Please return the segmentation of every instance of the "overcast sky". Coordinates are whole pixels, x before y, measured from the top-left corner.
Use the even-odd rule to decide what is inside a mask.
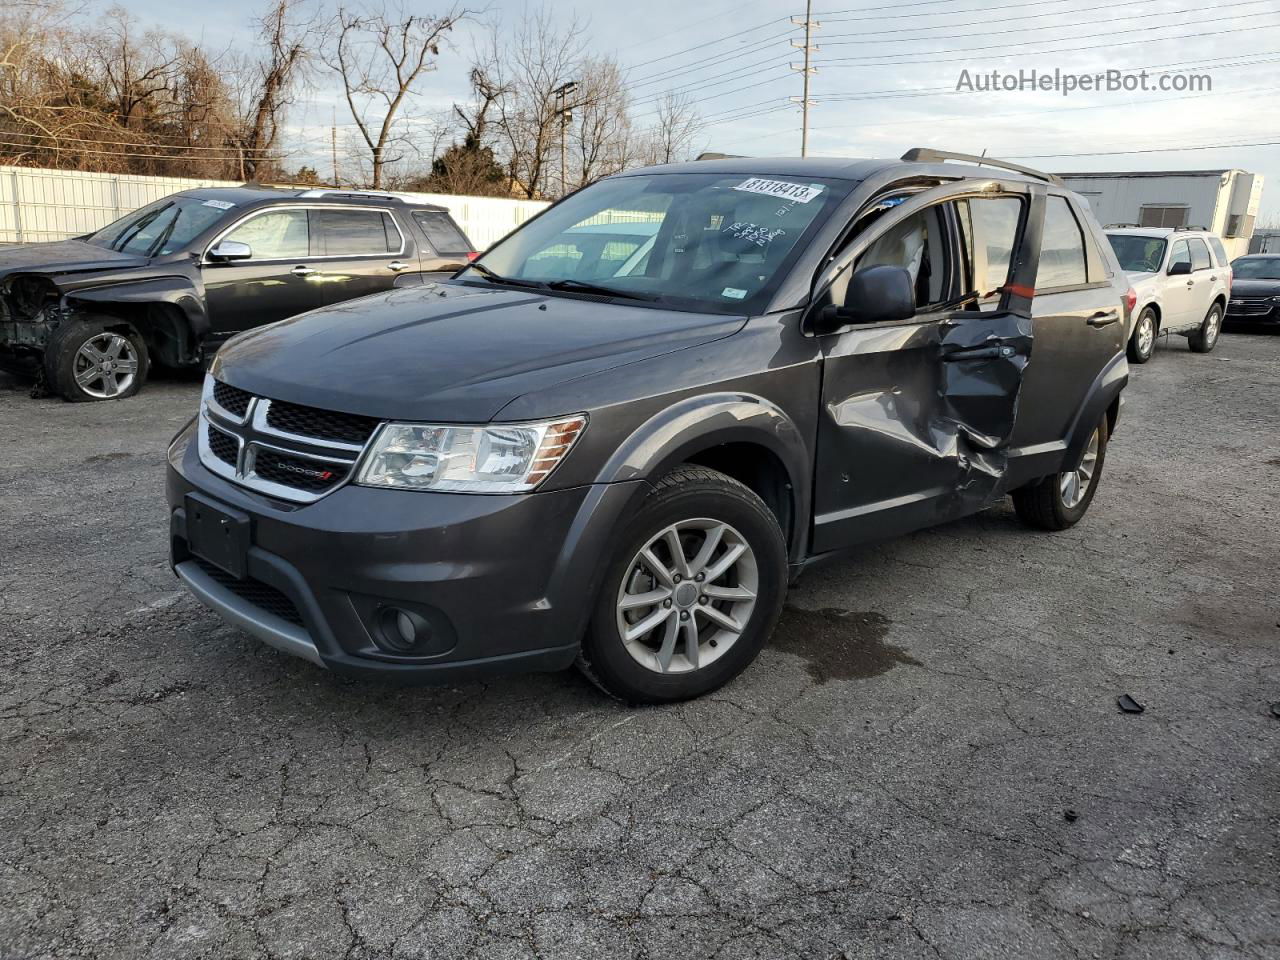
[[[814,0],[816,74],[811,79],[810,155],[897,156],[910,146],[931,146],[1011,158],[1054,171],[1242,168],[1266,176],[1262,219],[1280,221],[1280,146],[1217,146],[1280,140],[1280,4],[1275,0],[1232,0],[1210,5],[1184,0],[917,0],[888,4],[880,0]],[[788,18],[803,19],[803,0],[761,2],[662,0],[580,2],[557,0],[552,7],[560,17],[577,10],[593,50],[614,55],[627,72],[637,117],[651,109],[651,100],[670,88],[689,94],[706,120],[705,149],[753,155],[800,154],[799,98],[802,76],[788,68],[803,56],[787,44],[803,34]],[[1213,89],[1202,92],[956,92],[962,70],[974,79],[993,70],[1085,73],[1149,70],[1169,69],[1209,74]],[[164,0],[127,0],[126,6],[144,20],[202,39],[211,49],[253,44],[252,18],[263,0],[229,0],[176,8]],[[287,151],[328,173],[328,127],[336,116],[340,139],[350,134],[349,121],[325,75],[294,111]],[[466,76],[477,25],[457,30],[452,49],[443,50],[438,70],[424,79],[406,117],[420,122],[468,96]],[[485,21],[516,25],[529,6],[517,0],[489,0]],[[1169,147],[1207,147],[1211,149],[1119,154],[1123,151],[1161,151]],[[429,14],[444,7],[415,1],[416,10]]]

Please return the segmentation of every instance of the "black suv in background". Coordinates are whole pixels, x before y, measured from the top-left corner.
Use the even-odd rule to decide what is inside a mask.
[[[196,364],[232,335],[313,309],[450,274],[474,256],[473,247],[446,210],[402,195],[322,189],[288,190],[247,184],[241,187],[189,190],[154,202],[87,236],[65,241],[0,248],[0,357],[37,360],[48,387],[70,400],[104,400],[130,396],[141,389],[153,360],[174,367]]]
[[[1055,177],[976,157],[915,150],[898,161],[731,159],[646,168],[593,183],[528,222],[451,280],[332,307],[238,336],[214,358],[198,416],[170,444],[167,486],[173,568],[201,601],[266,642],[334,670],[450,681],[482,672],[561,669],[575,662],[608,692],[634,702],[691,698],[726,683],[756,658],[778,618],[789,577],[823,554],[974,513],[1009,493],[1026,523],[1056,531],[1079,521],[1095,495],[1128,372],[1124,343],[1134,295],[1088,207]]]

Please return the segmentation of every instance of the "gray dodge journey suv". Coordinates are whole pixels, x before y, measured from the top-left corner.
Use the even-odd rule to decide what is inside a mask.
[[[1128,373],[1124,348],[1133,294],[1087,206],[1052,176],[986,159],[914,149],[898,161],[724,159],[643,169],[597,182],[548,209],[447,281],[334,305],[235,337],[214,358],[198,416],[173,441],[167,459],[173,567],[194,594],[227,619],[276,647],[337,671],[449,681],[499,671],[580,668],[609,693],[633,702],[676,701],[718,688],[749,665],[770,636],[790,578],[821,555],[973,513],[1008,494],[1029,525],[1057,531],[1078,522],[1094,497]]]

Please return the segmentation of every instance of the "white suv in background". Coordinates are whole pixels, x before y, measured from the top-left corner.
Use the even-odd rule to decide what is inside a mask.
[[[1199,228],[1148,228],[1127,224],[1107,226],[1105,232],[1137,296],[1128,339],[1128,356],[1132,363],[1144,363],[1151,358],[1158,334],[1177,334],[1187,337],[1191,351],[1207,353],[1216,345],[1230,294],[1232,273],[1224,246],[1218,236]]]

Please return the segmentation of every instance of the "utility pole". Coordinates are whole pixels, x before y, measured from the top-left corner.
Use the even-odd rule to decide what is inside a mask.
[[[567,189],[567,180],[566,135],[567,127],[572,118],[572,107],[566,103],[568,94],[577,89],[578,85],[577,81],[567,81],[552,91],[557,98],[558,104],[556,112],[560,122],[560,197],[565,196]]]
[[[812,44],[812,31],[819,28],[822,24],[812,19],[812,0],[806,0],[806,9],[803,21],[793,16],[790,21],[795,25],[804,27],[804,39],[801,44],[795,40],[790,41],[791,45],[803,50],[803,63],[801,67],[791,63],[790,68],[803,74],[803,92],[801,98],[790,97],[791,102],[800,102],[802,109],[802,124],[801,157],[807,156],[807,145],[809,122],[809,109],[811,102],[809,95],[810,76],[818,71],[811,64],[811,55],[820,48]]]
[[[332,112],[331,135],[332,180],[335,188],[340,186],[338,175],[337,142],[336,135],[336,106]]]

